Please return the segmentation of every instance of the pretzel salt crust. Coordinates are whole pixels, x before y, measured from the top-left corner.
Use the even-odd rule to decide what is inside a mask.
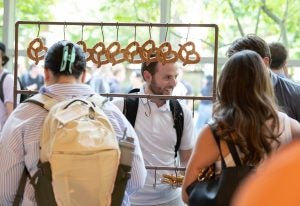
[[[139,48],[140,52],[140,54],[142,61],[147,63],[147,65],[151,63],[152,62],[157,62],[158,60],[157,54],[151,57],[152,54],[155,54],[158,48],[156,48],[155,43],[153,40],[149,39]]]
[[[167,63],[173,63],[177,62],[178,58],[178,55],[176,51],[172,50],[172,47],[170,43],[168,42],[163,42],[156,51],[156,53],[158,57],[158,59],[163,65]]]
[[[184,44],[183,45],[179,44],[180,48],[178,51],[178,58],[183,62],[183,66],[187,64],[196,64],[200,62],[200,57],[199,53],[195,50],[195,44],[193,42],[189,41]]]
[[[105,44],[103,42],[99,42],[92,47],[94,48],[88,49],[87,48],[87,52],[89,53],[89,58],[87,58],[87,61],[91,60],[94,64],[96,64],[98,68],[102,66],[101,65],[109,63],[109,59],[108,61],[105,55],[106,51]],[[105,57],[101,59],[102,56],[104,56]]]
[[[125,59],[129,62],[133,64],[139,64],[143,62],[142,58],[141,60],[140,48],[139,50],[140,46],[139,43],[135,41],[131,42],[125,49],[124,54]],[[139,59],[136,59],[135,56],[139,56]]]
[[[44,57],[48,49],[49,48],[45,47],[41,39],[39,38],[35,38],[30,42],[28,47],[27,50],[27,54],[28,58],[36,62],[34,63],[37,65],[40,60],[44,59]]]
[[[124,62],[126,60],[125,57],[125,53],[124,55],[125,50],[120,48],[122,47],[121,46],[119,42],[112,42],[107,48],[105,54],[106,57],[109,62],[113,65]],[[122,57],[118,59],[115,57],[118,55],[120,55],[121,53]]]

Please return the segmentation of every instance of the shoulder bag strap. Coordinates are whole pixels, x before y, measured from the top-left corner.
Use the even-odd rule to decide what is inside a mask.
[[[232,140],[226,140],[227,145],[232,156],[236,166],[241,166],[242,164],[237,151],[236,148],[236,147]]]
[[[222,168],[227,168],[227,166],[221,150],[220,139],[218,135],[217,136],[217,131],[215,130],[217,130],[216,126],[215,126],[211,124],[209,124],[210,127],[213,134],[213,136],[217,144],[220,154],[221,158]]]

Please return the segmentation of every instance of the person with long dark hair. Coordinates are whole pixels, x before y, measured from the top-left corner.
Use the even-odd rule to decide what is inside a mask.
[[[191,157],[187,166],[186,173],[182,188],[182,195],[184,202],[188,203],[188,195],[186,191],[187,187],[196,180],[201,170],[215,163],[217,173],[221,171],[220,153],[216,142],[212,132],[211,127],[217,128],[217,133],[220,138],[220,144],[221,152],[225,160],[227,167],[235,166],[233,159],[225,142],[225,138],[233,141],[243,165],[256,166],[281,145],[289,143],[295,137],[300,137],[300,126],[298,122],[279,111],[276,105],[274,93],[268,71],[261,57],[256,52],[248,50],[243,50],[232,55],[226,63],[222,71],[217,84],[216,98],[211,124],[205,126],[199,135]]]

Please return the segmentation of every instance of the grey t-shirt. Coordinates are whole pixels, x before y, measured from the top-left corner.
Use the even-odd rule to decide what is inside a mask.
[[[282,110],[290,117],[300,122],[300,84],[286,78],[283,78],[277,75],[272,72],[270,72],[271,78],[274,88],[276,97],[278,102],[277,102],[281,110]]]

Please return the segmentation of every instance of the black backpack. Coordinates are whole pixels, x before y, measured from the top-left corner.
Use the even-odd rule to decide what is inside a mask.
[[[3,87],[3,83],[5,78],[9,73],[6,72],[4,73],[3,74],[0,81],[0,98],[3,103],[4,101]],[[20,98],[20,102],[22,102],[26,100],[29,96],[28,94],[21,94]],[[22,83],[19,78],[18,76],[18,79],[17,79],[20,86],[21,90],[25,90],[25,89],[22,84]]]
[[[177,157],[177,153],[179,149],[183,132],[184,121],[184,117],[182,108],[178,100],[174,99],[170,99],[169,101],[172,114],[174,122],[174,126],[173,127],[175,128],[177,137],[177,141],[174,147],[175,154],[175,158]],[[124,104],[123,113],[134,128],[139,102],[139,98],[135,97],[126,97],[128,98],[124,98]],[[128,93],[136,93],[140,91],[140,89],[136,88],[137,89],[133,89]]]

